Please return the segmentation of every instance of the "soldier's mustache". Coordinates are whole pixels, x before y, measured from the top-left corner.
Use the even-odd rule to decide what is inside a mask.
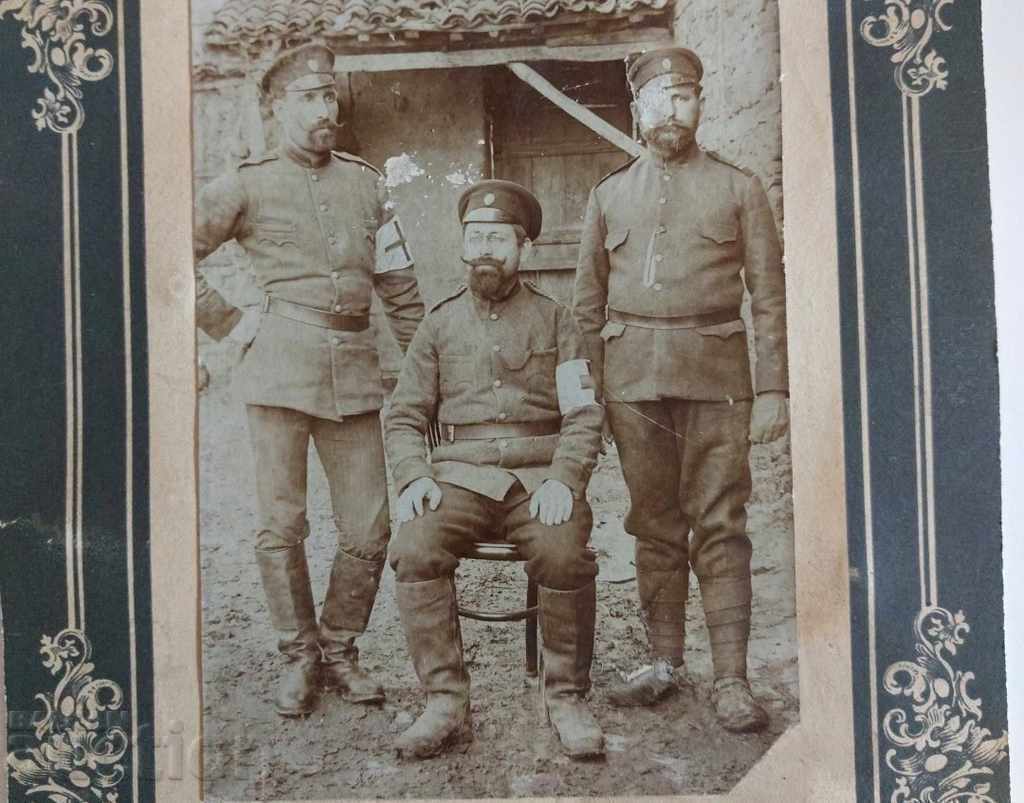
[[[491,257],[484,257],[469,259],[463,257],[462,260],[466,265],[473,267],[489,266],[497,268],[504,267],[506,261]]]

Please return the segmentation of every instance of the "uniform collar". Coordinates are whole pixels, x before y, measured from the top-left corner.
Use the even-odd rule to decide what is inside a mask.
[[[323,154],[315,154],[299,148],[289,141],[285,141],[279,150],[290,160],[304,168],[311,169],[324,167],[330,160],[332,155],[329,151]]]

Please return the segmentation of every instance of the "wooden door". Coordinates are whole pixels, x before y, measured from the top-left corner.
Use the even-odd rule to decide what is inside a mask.
[[[518,182],[532,191],[541,202],[545,224],[524,269],[548,291],[567,302],[571,295],[572,274],[576,267],[582,223],[590,190],[605,174],[629,160],[629,156],[557,107],[502,66],[491,70],[487,82],[487,108],[493,152],[493,176]],[[538,62],[530,65],[566,94],[626,133],[631,133],[630,100],[622,61],[606,62]]]

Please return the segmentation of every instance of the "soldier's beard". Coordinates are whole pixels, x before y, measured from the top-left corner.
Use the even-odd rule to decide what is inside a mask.
[[[666,158],[670,158],[679,156],[686,152],[694,141],[695,132],[691,128],[675,123],[669,123],[644,129],[641,133],[648,146],[658,154]]]
[[[311,146],[311,150],[316,153],[323,153],[329,151],[335,147],[336,131],[336,126],[331,125],[314,129],[309,135],[309,139]]]
[[[494,301],[501,300],[505,298],[516,283],[518,270],[517,266],[509,270],[504,261],[489,258],[477,259],[462,259],[468,267],[468,285],[471,291],[479,297]]]

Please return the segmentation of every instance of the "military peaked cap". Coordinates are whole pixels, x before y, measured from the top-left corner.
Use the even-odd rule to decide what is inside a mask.
[[[695,52],[686,48],[673,47],[671,48],[662,48],[642,53],[633,60],[628,69],[627,77],[634,95],[650,80],[661,75],[671,74],[679,77],[677,84],[700,84],[704,72],[702,62]]]
[[[335,57],[333,51],[323,45],[311,44],[286,51],[279,55],[267,70],[261,82],[261,88],[265,94],[275,94],[284,90],[303,91],[335,85],[334,67]]]
[[[542,211],[539,201],[529,190],[519,184],[509,181],[492,179],[478,182],[465,189],[458,201],[458,211],[460,220],[463,224],[471,222],[490,222],[518,224],[524,228],[529,239],[534,240],[539,235],[542,225]]]

